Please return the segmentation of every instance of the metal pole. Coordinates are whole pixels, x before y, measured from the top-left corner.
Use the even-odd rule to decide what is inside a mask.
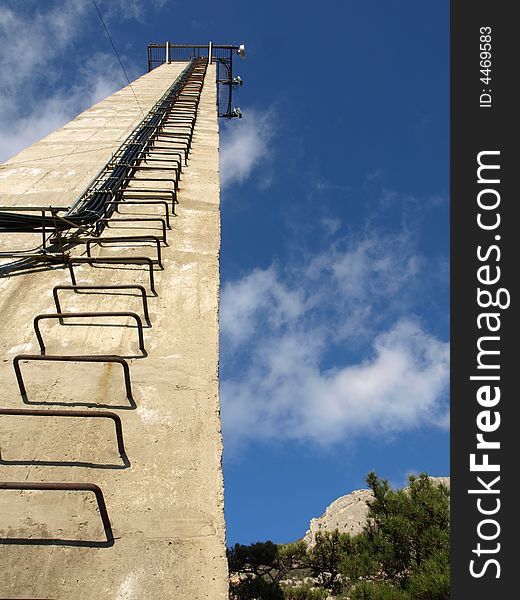
[[[212,43],[210,40],[208,47],[208,63],[211,64],[212,62]]]

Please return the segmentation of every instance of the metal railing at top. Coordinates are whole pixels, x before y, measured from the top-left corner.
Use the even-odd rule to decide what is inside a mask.
[[[233,107],[233,92],[234,88],[242,85],[242,78],[233,75],[233,59],[235,55],[245,58],[245,45],[217,45],[211,43],[204,45],[174,44],[166,41],[165,43],[153,43],[148,45],[148,72],[166,63],[186,61],[203,57],[208,58],[210,63],[215,63],[217,67],[217,109],[219,117],[228,118],[239,118],[243,115],[238,107]]]

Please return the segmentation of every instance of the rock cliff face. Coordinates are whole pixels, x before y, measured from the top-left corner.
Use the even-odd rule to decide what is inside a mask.
[[[342,533],[347,533],[351,535],[355,535],[361,532],[366,522],[368,511],[367,502],[371,500],[373,496],[371,491],[367,489],[353,491],[353,492],[339,498],[330,504],[326,509],[324,514],[320,517],[311,519],[309,529],[306,533],[303,539],[309,545],[313,546],[315,534],[320,531],[332,531],[337,529]],[[433,481],[438,484],[444,484],[450,486],[450,477],[432,477]]]

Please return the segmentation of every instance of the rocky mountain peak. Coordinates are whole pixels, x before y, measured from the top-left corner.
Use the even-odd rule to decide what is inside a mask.
[[[332,531],[337,529],[342,533],[347,533],[351,535],[355,535],[361,533],[366,522],[368,514],[368,508],[367,504],[373,497],[371,490],[365,489],[360,489],[352,492],[333,501],[326,509],[324,513],[321,517],[311,519],[309,528],[303,539],[311,547],[314,543],[314,539],[317,532]],[[431,477],[432,481],[437,484],[443,484],[450,487],[450,477]]]

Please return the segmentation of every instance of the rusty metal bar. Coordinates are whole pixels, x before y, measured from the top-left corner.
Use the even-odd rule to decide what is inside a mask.
[[[158,197],[162,197],[166,196],[171,199],[172,203],[172,211],[174,208],[174,204],[176,201],[176,194],[175,190],[162,189],[146,188],[125,188],[122,192],[122,198],[141,198],[143,193],[148,194],[154,194]]]
[[[111,411],[68,410],[50,409],[14,409],[0,408],[0,415],[13,416],[25,416],[76,417],[81,418],[85,417],[102,418],[108,418],[114,421],[119,454],[123,460],[128,461],[124,445],[122,423],[119,415]]]
[[[169,141],[174,135],[167,133],[158,132],[155,136],[151,141],[150,150],[152,151],[155,149],[172,150],[176,151],[180,150],[182,152],[181,156],[183,157],[185,167],[187,164],[187,149],[185,144],[181,142],[177,142],[174,140]],[[155,146],[155,142],[161,143],[161,146]],[[168,181],[163,179],[158,181]],[[174,153],[179,154],[179,151]]]
[[[178,182],[177,177],[160,178],[146,177],[138,177],[133,176],[129,177],[123,177],[122,179],[128,187],[128,183],[135,182],[149,182],[168,183],[172,183],[176,192],[178,189]],[[125,189],[139,189],[137,188],[127,188]]]
[[[151,157],[152,158],[157,154],[164,154],[167,156],[175,156],[175,164],[178,164],[182,172],[182,163],[183,155],[175,150],[172,152],[171,146],[157,146],[155,137],[151,137],[148,148],[141,150],[138,155],[138,158],[146,162],[146,159]],[[190,119],[189,121],[185,121],[190,123],[189,127],[193,127],[194,122],[195,124],[195,119]],[[156,150],[168,150],[168,152],[156,152]]]
[[[105,534],[109,543],[114,544],[114,538],[108,513],[101,488],[95,484],[87,483],[58,483],[36,482],[28,482],[0,482],[0,489],[7,490],[47,491],[49,490],[56,491],[84,491],[93,492],[96,497],[99,511],[104,528]],[[3,538],[4,540],[10,538]]]
[[[175,173],[175,177],[178,178],[180,174],[181,165],[177,161],[172,165],[151,165],[143,164],[141,163],[146,162],[145,158],[149,155],[143,155],[136,158],[137,162],[134,164],[123,164],[122,166],[128,167],[130,169],[134,171],[132,177],[136,176],[140,170],[147,171],[163,171],[167,172],[172,171]]]
[[[149,170],[173,170],[178,174],[182,169],[182,158],[180,153],[172,154],[170,155],[177,157],[170,160],[168,165],[162,168],[158,166],[142,165],[143,161],[146,162],[145,159],[150,155],[148,154],[152,149],[151,143],[156,139],[152,137],[149,140],[149,146],[140,150],[134,158],[132,163],[128,163],[123,165],[134,171],[134,172],[140,169]]]
[[[154,283],[153,259],[147,257],[69,257],[66,261],[71,276],[72,284],[76,285],[77,283],[73,269],[73,264],[87,264],[91,265],[96,264],[132,264],[139,265],[146,264],[149,268],[150,288],[152,293],[157,296]]]
[[[175,160],[175,164],[179,166],[179,171],[178,178],[182,173],[182,155],[178,152],[156,152],[156,150],[169,150],[169,147],[157,146],[155,144],[155,139],[150,139],[150,146],[147,150],[140,153],[139,158],[141,161],[139,168],[141,168],[142,163],[155,162],[168,162],[171,160]],[[158,156],[164,156],[169,158],[158,158]],[[179,157],[179,162],[177,158],[173,159],[170,157]]]
[[[158,217],[140,217],[130,218],[125,217],[121,218],[114,219],[108,218],[100,218],[96,223],[96,234],[100,235],[98,224],[103,222],[107,228],[110,228],[109,223],[114,224],[121,222],[129,223],[134,222],[143,222],[150,223],[154,222],[156,223],[160,222],[162,226],[163,243],[167,245],[167,229],[165,219]]]
[[[149,326],[151,326],[148,307],[147,297],[145,288],[142,286],[137,284],[131,285],[123,285],[116,284],[112,285],[58,285],[53,288],[53,295],[56,308],[56,312],[61,313],[62,311],[58,295],[58,290],[72,290],[75,292],[79,291],[96,290],[104,291],[105,290],[129,290],[134,289],[139,291],[142,297],[144,318]]]
[[[122,357],[114,355],[22,355],[16,355],[13,359],[13,365],[20,393],[23,399],[27,400],[27,394],[22,375],[20,365],[20,361],[46,361],[69,362],[76,362],[117,363],[122,365],[124,375],[125,387],[127,398],[133,402],[132,390],[131,385],[129,363]]]
[[[40,314],[35,317],[33,322],[35,332],[40,348],[42,355],[45,354],[45,345],[40,330],[39,323],[41,320],[52,319],[58,319],[62,323],[63,318],[82,318],[105,317],[127,317],[132,318],[137,322],[139,347],[145,357],[147,354],[145,348],[144,341],[143,326],[140,316],[133,312],[119,311],[102,311],[98,312],[90,311],[88,312],[78,312],[52,313]]]
[[[163,241],[156,236],[150,235],[140,235],[136,236],[107,236],[92,238],[86,238],[82,240],[86,245],[87,256],[91,258],[91,244],[93,243],[101,246],[105,243],[138,242],[154,242],[156,248],[157,254],[156,262],[159,267],[163,268],[162,262],[161,241]]]
[[[116,212],[120,213],[119,212],[119,207],[126,204],[129,205],[141,205],[143,206],[148,204],[153,205],[161,205],[165,207],[165,217],[167,228],[171,230],[170,216],[169,207],[167,202],[162,200],[153,200],[131,201],[126,200],[120,199],[122,200],[111,202],[107,202],[106,205],[115,205]]]

